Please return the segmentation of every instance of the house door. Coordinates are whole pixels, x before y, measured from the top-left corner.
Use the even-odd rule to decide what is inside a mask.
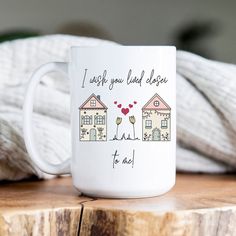
[[[91,130],[90,128],[90,141],[96,141],[96,129],[92,128]]]
[[[160,130],[156,128],[152,131],[152,140],[155,141],[160,141]]]

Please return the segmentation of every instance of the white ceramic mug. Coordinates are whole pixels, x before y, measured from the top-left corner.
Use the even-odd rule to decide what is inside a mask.
[[[30,156],[36,165],[44,172],[52,174],[60,174],[71,173],[73,178],[73,184],[79,191],[89,196],[119,198],[131,198],[148,197],[160,195],[171,189],[175,182],[176,134],[176,49],[172,46],[102,46],[98,47],[72,47],[70,51],[70,62],[53,62],[42,66],[32,75],[26,95],[24,107],[24,135],[26,146]],[[32,123],[33,97],[36,86],[44,74],[54,71],[62,72],[70,78],[71,90],[71,110],[72,158],[58,165],[50,164],[40,156],[37,150],[32,130]]]

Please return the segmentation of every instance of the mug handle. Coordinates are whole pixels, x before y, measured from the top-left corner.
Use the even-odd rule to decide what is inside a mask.
[[[41,170],[46,173],[55,175],[66,174],[70,174],[70,165],[71,161],[70,158],[59,164],[52,164],[41,158],[37,149],[33,133],[33,124],[32,120],[33,106],[33,101],[35,90],[43,75],[50,72],[59,72],[63,74],[68,77],[68,63],[62,62],[53,62],[40,66],[34,73],[31,77],[27,90],[24,102],[23,111],[23,129],[24,137],[26,148],[31,158],[37,167]]]

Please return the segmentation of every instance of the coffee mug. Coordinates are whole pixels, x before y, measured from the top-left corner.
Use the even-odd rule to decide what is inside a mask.
[[[32,76],[26,94],[24,106],[24,136],[27,150],[35,165],[44,172],[55,175],[71,173],[74,185],[77,190],[88,196],[115,198],[134,198],[158,196],[170,190],[175,183],[176,168],[175,164],[176,152],[176,49],[172,46],[115,46],[84,47],[71,47],[69,62],[52,62],[41,66]],[[71,106],[72,157],[60,164],[55,165],[48,162],[39,155],[33,134],[32,120],[33,104],[33,98],[36,87],[43,75],[55,71],[60,72],[70,78]]]

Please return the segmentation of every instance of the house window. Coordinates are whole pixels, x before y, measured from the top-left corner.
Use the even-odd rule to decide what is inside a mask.
[[[150,129],[152,128],[152,120],[146,120],[145,123],[145,128]]]
[[[155,107],[158,107],[160,103],[159,102],[157,99],[156,101],[153,102],[155,103],[153,103]]]
[[[105,123],[105,115],[101,116],[103,115],[99,115],[95,116],[95,125],[104,125]]]
[[[92,114],[91,116],[87,115],[81,117],[82,119],[82,123],[81,121],[82,125],[91,125],[92,123]]]
[[[91,108],[92,107],[96,107],[96,100],[91,100],[90,103]]]
[[[162,120],[161,123],[161,127],[162,129],[166,129],[168,126],[167,120]]]

